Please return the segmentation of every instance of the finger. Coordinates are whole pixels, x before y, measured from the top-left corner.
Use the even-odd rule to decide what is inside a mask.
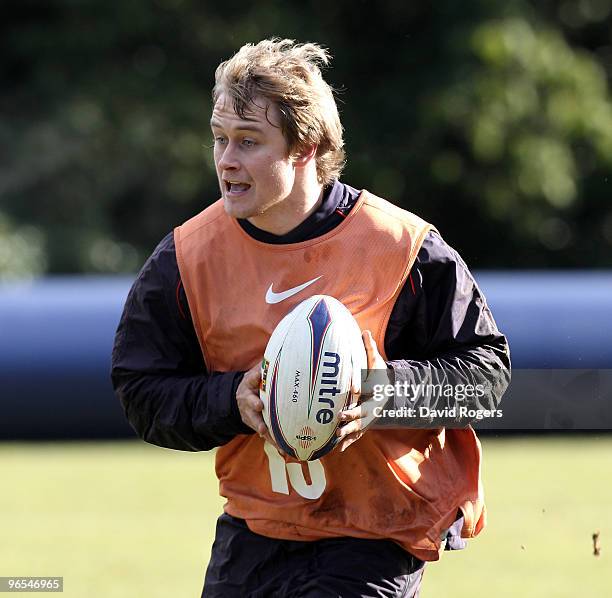
[[[359,405],[353,408],[344,410],[340,412],[338,417],[340,422],[349,422],[353,421],[362,417],[362,407]]]
[[[267,433],[269,437],[269,431],[264,419],[260,411],[254,410],[248,410],[246,414],[250,422],[252,422],[251,426],[263,439]]]
[[[252,401],[244,398],[238,401],[238,405],[241,417],[244,423],[260,435],[268,430],[267,429],[260,409],[257,404]]]
[[[375,367],[376,357],[378,353],[378,349],[375,341],[370,331],[371,330],[364,330],[362,333],[363,342],[366,350],[367,358],[368,369],[374,369]]]
[[[349,400],[355,404],[357,404],[359,401],[361,393],[362,379],[363,372],[361,368],[354,368],[351,377],[351,384],[350,395]],[[367,367],[367,364],[364,364],[364,367]]]
[[[241,410],[250,410],[260,412],[264,410],[264,404],[260,397],[253,393],[243,392],[239,395],[237,395],[237,401]]]
[[[257,432],[261,437],[265,437],[266,434],[268,434],[268,430],[263,419],[258,419],[254,418]]]
[[[375,415],[375,414],[373,410],[368,413],[364,414],[364,417],[360,420],[361,422],[361,429],[364,430],[374,421],[379,418]]]
[[[262,417],[258,414],[254,414],[252,417],[255,426],[254,429],[259,435],[261,437],[276,446],[276,444],[273,439]]]
[[[261,371],[259,367],[257,369],[253,369],[248,371],[243,378],[250,389],[254,390],[258,390],[261,380]]]
[[[354,408],[352,407],[357,406],[360,401],[361,397],[361,389],[354,386],[351,389],[350,397],[349,401],[349,408]]]
[[[372,372],[376,370],[382,370],[387,369],[387,364],[385,360],[378,349],[377,344],[370,332],[365,330],[362,336],[366,350],[368,365],[368,374],[367,379]]]
[[[345,425],[338,428],[336,434],[339,439],[345,438],[353,434],[362,430],[362,420],[356,420]]]

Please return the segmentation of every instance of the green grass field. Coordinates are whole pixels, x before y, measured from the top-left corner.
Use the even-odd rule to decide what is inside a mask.
[[[222,500],[218,497],[212,454],[171,452],[137,442],[106,443],[0,444],[0,576],[63,576],[66,597],[199,597],[202,581]],[[462,552],[444,553],[441,561],[428,567],[421,597],[451,596],[455,598],[506,597],[568,598],[578,596],[602,598],[612,595],[612,436],[577,438],[484,439],[484,477],[489,515],[489,527]],[[602,556],[593,557],[591,533],[601,531]]]

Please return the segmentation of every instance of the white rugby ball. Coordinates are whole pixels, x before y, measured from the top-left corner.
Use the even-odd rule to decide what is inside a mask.
[[[351,399],[351,387],[360,388],[361,370],[367,368],[367,359],[359,326],[349,310],[338,299],[325,295],[315,295],[298,304],[277,326],[271,335],[264,354],[260,392],[264,407],[263,414],[264,420],[276,442],[287,454],[303,461],[318,459],[335,447],[339,413],[347,406]]]

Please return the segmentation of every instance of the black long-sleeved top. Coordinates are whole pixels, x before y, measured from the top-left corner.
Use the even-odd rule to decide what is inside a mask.
[[[178,270],[173,236],[170,232],[157,247],[140,272],[129,294],[117,332],[112,357],[112,381],[129,421],[141,438],[156,445],[183,450],[207,450],[230,441],[235,435],[254,433],[241,420],[234,395],[244,372],[207,372]],[[453,383],[485,384],[489,390],[484,397],[465,399],[467,408],[495,409],[509,381],[510,362],[507,341],[497,328],[483,296],[463,260],[434,230],[427,234],[410,274],[392,310],[384,341],[389,367],[394,369],[395,381],[413,383],[425,381],[442,383],[452,371]],[[321,236],[339,224],[357,201],[360,192],[336,180],[325,192],[320,207],[297,227],[285,235],[277,236],[258,229],[246,220],[238,221],[245,231],[258,240],[269,243],[295,243]],[[421,397],[413,406],[424,404],[438,409],[449,405],[447,399]],[[410,420],[410,426],[431,427],[431,419]]]

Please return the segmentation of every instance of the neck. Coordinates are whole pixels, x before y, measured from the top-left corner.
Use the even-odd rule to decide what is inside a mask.
[[[295,228],[315,212],[322,202],[323,196],[323,186],[317,183],[309,188],[301,189],[296,193],[268,209],[264,214],[248,218],[249,222],[258,228],[262,230],[278,236],[282,236]]]

